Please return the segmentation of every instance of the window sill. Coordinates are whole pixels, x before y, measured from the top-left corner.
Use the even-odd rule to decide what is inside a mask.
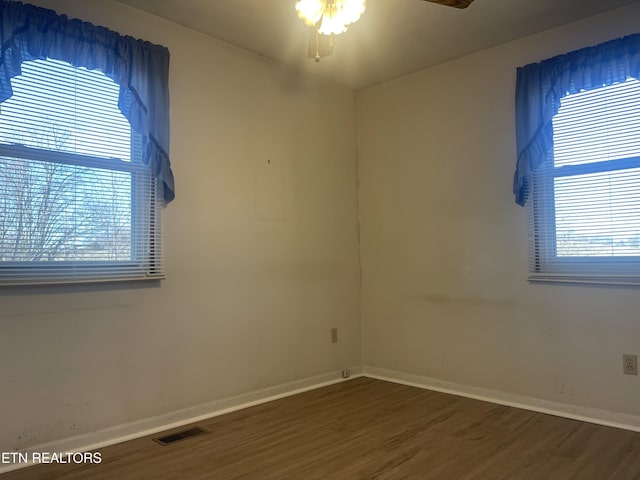
[[[74,278],[44,279],[31,279],[23,281],[13,280],[0,281],[0,289],[7,287],[11,288],[20,287],[34,287],[63,286],[68,285],[70,286],[88,284],[115,284],[119,283],[124,284],[134,282],[134,283],[143,282],[156,282],[166,279],[164,273],[163,275],[106,277],[84,278],[78,277]]]
[[[619,286],[622,287],[640,287],[640,275],[591,274],[565,274],[543,273],[530,273],[528,276],[528,282],[535,284],[554,284],[559,283],[563,284],[584,285]]]

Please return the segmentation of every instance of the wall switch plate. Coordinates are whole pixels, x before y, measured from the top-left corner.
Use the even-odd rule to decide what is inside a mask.
[[[338,341],[338,329],[336,328],[331,328],[331,343],[337,343]]]
[[[623,354],[623,373],[629,375],[638,375],[637,362],[637,355],[633,354]]]

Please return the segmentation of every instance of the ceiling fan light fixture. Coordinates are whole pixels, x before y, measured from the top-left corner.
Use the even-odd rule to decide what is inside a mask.
[[[322,17],[325,5],[325,1],[321,0],[297,0],[295,6],[298,17],[304,21],[308,26],[315,26],[319,22]]]
[[[327,3],[324,10],[318,29],[318,33],[325,35],[337,35],[345,32],[347,28],[338,13],[339,13],[337,6],[332,3]]]
[[[336,2],[338,10],[338,15],[341,20],[345,26],[353,23],[357,21],[361,16],[364,12],[366,7],[366,0],[343,0]]]
[[[364,11],[366,2],[365,0],[297,0],[295,7],[299,17],[309,26],[315,26],[319,34],[328,35],[335,35],[343,33],[347,30],[347,26],[358,20]]]

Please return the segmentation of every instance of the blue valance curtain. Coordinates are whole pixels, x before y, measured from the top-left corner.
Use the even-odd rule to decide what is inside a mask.
[[[546,160],[553,150],[553,135],[552,120],[560,107],[560,99],[567,95],[626,81],[629,77],[640,78],[640,34],[635,34],[598,45],[582,49],[533,64],[518,68],[517,73],[515,106],[516,112],[517,163],[513,187],[516,203],[523,206],[526,202],[527,180],[530,174]]]
[[[168,87],[169,65],[169,52],[167,48],[116,33],[108,29],[62,15],[50,10],[14,1],[0,0],[0,103],[12,96],[11,78],[21,74],[21,65],[24,61],[49,58],[68,62],[77,67],[100,70],[120,86],[119,108],[134,130],[143,136],[145,148],[143,158],[149,165],[153,174],[162,184],[161,194],[165,202],[170,202],[175,197],[174,180],[169,158],[169,92]]]

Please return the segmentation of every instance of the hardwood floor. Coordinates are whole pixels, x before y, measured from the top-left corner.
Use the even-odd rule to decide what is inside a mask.
[[[199,422],[209,433],[165,446],[158,445],[148,437],[101,449],[103,462],[99,465],[76,466],[48,464],[1,475],[2,480],[52,479],[71,480],[187,479],[300,480],[326,479],[367,480],[435,479],[442,480],[553,479],[608,480],[640,479],[640,433],[635,433],[365,378],[360,378]]]

